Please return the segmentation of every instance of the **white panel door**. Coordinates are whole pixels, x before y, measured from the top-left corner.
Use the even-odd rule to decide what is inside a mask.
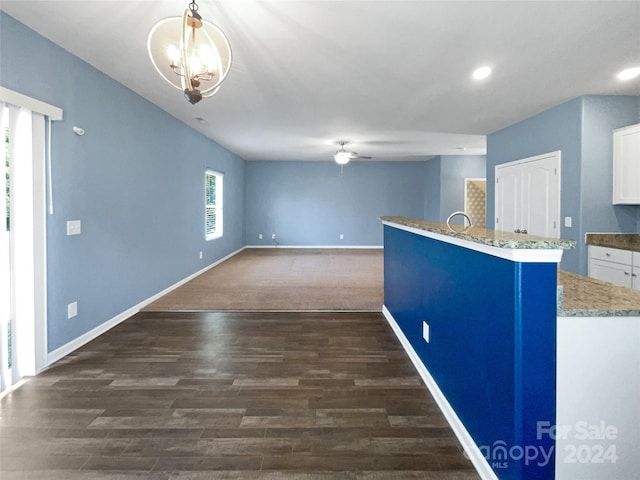
[[[560,151],[495,166],[496,183],[495,206],[496,215],[495,224],[495,230],[529,234],[559,239],[560,225]]]
[[[513,231],[520,228],[522,207],[521,202],[522,191],[521,190],[521,165],[514,165],[501,168],[496,167],[496,215],[495,230],[514,232]]]
[[[560,188],[559,179],[559,157],[554,155],[522,164],[522,180],[523,216],[521,229],[526,230],[528,234],[559,239],[559,199]]]

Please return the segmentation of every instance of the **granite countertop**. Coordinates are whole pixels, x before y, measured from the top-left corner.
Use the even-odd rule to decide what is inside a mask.
[[[607,247],[640,252],[640,234],[621,234],[599,233],[586,233],[586,241],[587,245]]]
[[[640,292],[608,283],[592,278],[560,270],[558,274],[558,317],[564,317],[625,316],[640,316]]]
[[[575,248],[576,242],[573,240],[555,239],[515,233],[498,231],[475,227],[465,227],[461,225],[453,225],[449,226],[445,223],[440,223],[397,216],[384,216],[379,219],[384,222],[393,223],[408,227],[461,239],[490,246],[513,249],[570,249]]]

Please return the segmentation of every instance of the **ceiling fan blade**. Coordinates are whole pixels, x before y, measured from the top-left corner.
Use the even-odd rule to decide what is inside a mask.
[[[371,159],[374,157],[368,156],[356,155],[355,159],[356,158],[363,159]]]

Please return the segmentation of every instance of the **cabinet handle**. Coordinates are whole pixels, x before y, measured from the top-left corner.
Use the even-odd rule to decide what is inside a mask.
[[[609,257],[612,255],[609,253],[605,253],[606,256]]]
[[[624,273],[626,276],[630,275],[628,274],[630,273],[625,271]]]
[[[526,229],[524,229],[520,231],[522,232],[520,233],[527,234],[528,233]]]

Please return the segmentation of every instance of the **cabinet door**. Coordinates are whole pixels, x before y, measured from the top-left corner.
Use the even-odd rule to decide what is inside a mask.
[[[616,285],[624,287],[631,288],[632,284],[631,266],[610,262],[595,259],[591,259],[589,265],[589,276]]]
[[[632,289],[640,291],[640,266],[634,266],[632,270]]]
[[[613,204],[640,204],[640,123],[614,131],[613,174]]]

